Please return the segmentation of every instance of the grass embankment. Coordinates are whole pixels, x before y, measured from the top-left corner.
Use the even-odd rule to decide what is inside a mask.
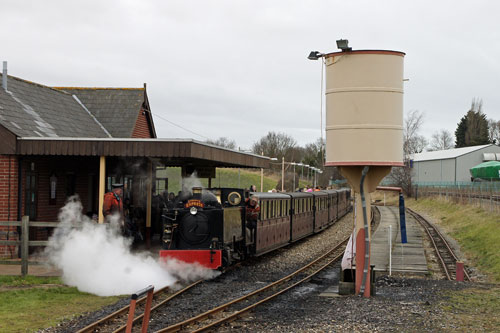
[[[460,244],[461,249],[470,261],[483,272],[488,274],[490,278],[493,282],[500,282],[500,215],[485,211],[480,208],[468,205],[460,205],[437,198],[426,198],[416,201],[412,199],[406,201],[408,206],[416,211],[423,212],[432,216],[438,225],[439,225]]]
[[[456,331],[463,332],[498,332],[500,325],[500,318],[498,315],[500,312],[500,287],[487,288],[475,287],[474,288],[466,289],[459,291],[450,292],[445,294],[449,298],[440,302],[439,306],[446,314],[446,320],[451,323],[455,324],[457,328]]]
[[[65,319],[84,312],[96,310],[117,301],[119,297],[100,297],[86,293],[79,292],[76,288],[65,286],[59,278],[51,277],[38,277],[28,276],[24,278],[13,276],[0,276],[0,332],[32,332],[42,328],[53,326]]]
[[[212,187],[222,187],[249,188],[251,184],[256,186],[258,191],[260,191],[260,184],[261,180],[260,175],[260,170],[256,171],[241,168],[238,176],[238,169],[226,168],[218,168],[216,171],[216,177],[211,180]],[[171,167],[160,171],[157,173],[162,177],[168,177],[168,191],[177,194],[181,186],[181,168],[175,167]],[[265,174],[263,178],[263,191],[266,192],[276,187],[279,180],[280,174]],[[208,187],[208,179],[202,177],[200,181],[203,187]],[[304,188],[307,184],[300,180],[300,186]],[[299,180],[297,176],[297,188],[299,185]]]

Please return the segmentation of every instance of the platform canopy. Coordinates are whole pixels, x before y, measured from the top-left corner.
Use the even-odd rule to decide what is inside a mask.
[[[203,166],[211,167],[269,168],[270,158],[246,152],[237,151],[190,139],[132,139],[110,138],[74,138],[52,137],[17,137],[11,146],[9,153],[5,151],[3,153],[25,156],[29,155],[48,156],[86,156],[125,157],[140,157],[157,159],[167,166],[203,165]]]

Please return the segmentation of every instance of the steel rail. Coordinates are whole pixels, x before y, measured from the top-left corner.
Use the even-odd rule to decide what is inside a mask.
[[[343,256],[343,252],[331,259],[325,264],[304,278],[285,288],[257,302],[243,309],[236,312],[225,318],[223,318],[217,321],[199,329],[192,331],[193,332],[201,332],[215,327],[221,324],[226,322],[230,322],[243,314],[268,301],[284,293],[302,283],[307,281],[330,265],[338,260]]]
[[[93,332],[99,329],[98,327],[116,318],[121,315],[128,313],[129,305],[127,305],[108,315],[95,322],[90,324],[83,328],[77,331],[76,333],[82,333]],[[203,280],[199,280],[191,284],[172,295],[165,300],[161,302],[162,305],[171,299],[175,297],[199,283]],[[166,286],[162,288],[155,291],[153,295],[156,296],[170,289]],[[137,300],[137,304],[143,304],[146,300],[148,296],[143,296]],[[134,323],[138,320],[142,318],[144,314],[142,314],[134,318]],[[156,304],[151,310],[152,311],[158,307]],[[126,325],[122,327],[126,328]]]
[[[186,320],[157,331],[157,333],[172,332],[176,332],[191,324],[198,322],[226,309],[230,306],[240,302],[274,287],[290,279],[319,262],[336,251],[347,242],[349,238],[347,238],[326,253],[294,272],[266,286],[226,303],[212,309],[196,316]],[[337,256],[322,268],[321,271],[325,267],[331,264],[331,262],[336,261],[343,253]],[[276,296],[289,289],[289,288],[276,294]],[[255,306],[256,306],[262,302],[257,302]],[[269,296],[266,300],[274,297]],[[292,285],[296,287],[296,284]],[[204,330],[209,328],[203,328]],[[306,280],[310,278],[309,276]],[[234,318],[230,316],[229,318]]]
[[[432,243],[436,253],[441,263],[443,270],[444,270],[448,280],[452,280],[452,277],[446,263],[439,250],[434,238],[429,230],[430,228],[436,234],[438,239],[444,244],[449,255],[454,259],[455,263],[459,260],[444,236],[434,225],[421,215],[409,208],[407,208],[414,218],[419,222],[426,232],[430,239]],[[467,280],[470,281],[470,276],[464,268],[464,274]]]
[[[204,281],[202,280],[198,280],[193,283],[185,287],[173,294],[168,297],[162,301],[158,303],[149,310],[152,312],[156,310],[156,309],[170,301],[172,299],[187,291],[188,290],[202,282]],[[124,324],[112,332],[115,333],[124,332],[127,326],[128,325]],[[144,317],[144,312],[133,319],[133,325],[135,324]]]

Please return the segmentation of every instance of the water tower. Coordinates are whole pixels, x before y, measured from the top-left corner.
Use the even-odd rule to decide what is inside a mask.
[[[403,166],[403,62],[405,53],[396,51],[380,50],[353,50],[347,46],[347,40],[338,40],[337,45],[342,51],[325,54],[311,52],[309,59],[324,59],[326,69],[326,166],[337,166],[342,174],[348,181],[354,192],[357,212],[355,233],[356,251],[356,294],[362,293],[367,298],[370,294],[370,268],[369,264],[370,246],[370,236],[369,219],[371,215],[370,202],[370,193],[375,191],[378,184],[390,171],[393,166]]]

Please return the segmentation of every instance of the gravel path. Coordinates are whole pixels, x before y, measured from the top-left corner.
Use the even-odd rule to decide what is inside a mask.
[[[324,274],[321,279],[313,281],[290,293],[280,296],[278,300],[260,307],[248,316],[218,330],[222,332],[236,331],[241,332],[360,332],[416,332],[427,331],[431,332],[445,330],[453,331],[458,328],[452,323],[443,320],[443,312],[437,307],[433,306],[444,297],[439,295],[445,290],[460,290],[467,285],[454,282],[430,280],[382,277],[377,280],[377,296],[368,299],[355,296],[321,297],[321,292],[325,290],[333,279],[325,279]]]

